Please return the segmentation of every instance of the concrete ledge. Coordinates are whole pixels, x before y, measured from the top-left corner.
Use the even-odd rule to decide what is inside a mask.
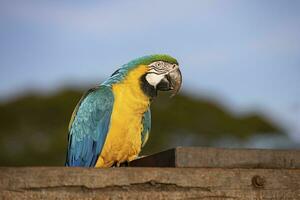
[[[22,168],[0,168],[0,199],[157,199],[249,199],[300,199],[300,169],[232,169],[210,168],[120,168],[100,169],[53,167],[26,167]]]

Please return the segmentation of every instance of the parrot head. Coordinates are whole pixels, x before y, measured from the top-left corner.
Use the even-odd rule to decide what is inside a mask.
[[[129,73],[139,68],[146,69],[141,76],[138,77],[140,84],[140,86],[143,91],[148,97],[152,98],[156,97],[159,91],[171,91],[171,97],[175,96],[179,91],[181,87],[182,81],[182,75],[180,70],[179,65],[176,59],[168,55],[155,54],[157,55],[150,55],[142,57],[135,59],[124,65],[111,75],[111,77],[107,81],[102,84],[109,85],[120,82],[128,77]]]
[[[171,97],[175,96],[179,91],[181,87],[182,81],[182,75],[180,70],[179,65],[176,59],[170,56],[166,55],[151,55],[147,56],[137,59],[140,61],[139,64],[148,66],[148,70],[141,78],[141,86],[143,90],[146,94],[152,98],[157,96],[158,91],[171,91],[172,94]]]

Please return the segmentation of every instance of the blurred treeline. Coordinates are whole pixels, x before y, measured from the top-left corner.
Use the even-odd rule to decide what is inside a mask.
[[[54,94],[48,96],[37,94],[31,94],[0,104],[0,165],[64,165],[67,142],[68,125],[72,111],[83,94],[83,90],[66,89]],[[152,129],[148,143],[142,153],[149,154],[180,145],[192,145],[211,146],[221,139],[228,138],[233,138],[239,140],[244,140],[254,135],[263,134],[280,134],[284,135],[284,131],[261,116],[254,113],[242,116],[235,115],[225,109],[221,106],[209,100],[201,98],[193,98],[187,95],[181,94],[171,99],[166,96],[159,96],[152,105]]]

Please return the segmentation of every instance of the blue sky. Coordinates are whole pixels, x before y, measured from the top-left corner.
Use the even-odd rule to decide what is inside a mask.
[[[282,1],[270,0],[258,1],[213,0],[205,1],[191,0],[183,1],[159,0],[143,1],[134,0],[128,1],[28,1],[0,0],[0,98],[5,98],[34,89],[48,91],[62,87],[66,84],[83,85],[89,83],[96,83],[108,76],[119,66],[134,58],[148,54],[161,53],[167,53],[177,58],[180,62],[184,77],[184,90],[195,95],[208,96],[237,112],[242,112],[254,109],[259,111],[268,117],[281,123],[289,129],[292,137],[300,140],[300,1],[292,0]]]

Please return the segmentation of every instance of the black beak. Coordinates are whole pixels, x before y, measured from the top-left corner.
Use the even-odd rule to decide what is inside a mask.
[[[172,94],[171,97],[175,96],[179,91],[181,87],[182,81],[182,75],[180,70],[178,69],[176,69],[165,76],[157,86],[156,89],[162,91],[168,91],[172,90]]]

